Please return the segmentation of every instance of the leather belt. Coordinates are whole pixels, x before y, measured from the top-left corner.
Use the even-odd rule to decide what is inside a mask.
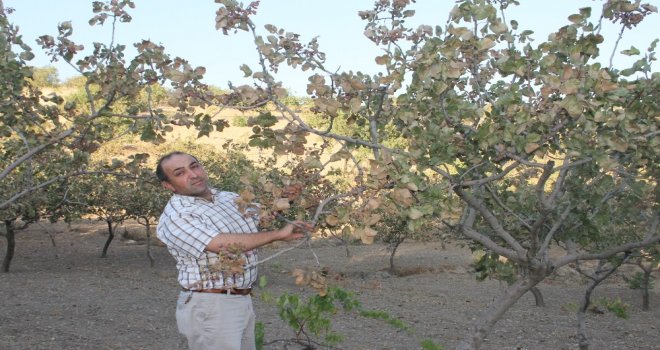
[[[229,289],[211,289],[191,290],[185,289],[183,290],[192,292],[201,293],[212,293],[219,294],[240,295],[247,295],[251,294],[252,288],[239,289],[235,288],[231,288]]]

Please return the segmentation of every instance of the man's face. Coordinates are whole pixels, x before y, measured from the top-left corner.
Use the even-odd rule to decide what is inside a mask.
[[[161,163],[162,168],[168,180],[162,182],[163,186],[176,194],[199,197],[203,197],[211,193],[208,187],[208,176],[202,165],[193,157],[187,154],[175,154]]]

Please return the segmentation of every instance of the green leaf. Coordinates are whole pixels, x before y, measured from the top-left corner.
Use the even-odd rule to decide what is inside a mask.
[[[141,140],[146,141],[150,141],[155,139],[156,135],[156,134],[152,125],[150,124],[145,124],[142,131],[141,136]]]
[[[513,30],[516,30],[517,29],[519,24],[518,21],[514,20],[511,20],[510,23]],[[523,33],[526,32],[525,30]]]
[[[276,117],[269,112],[259,114],[256,118],[251,118],[250,122],[251,120],[252,125],[258,125],[264,127],[269,127],[274,126],[277,122],[277,117]]]
[[[35,56],[31,51],[24,51],[20,53],[19,57],[23,60],[28,61],[32,60]]]
[[[573,14],[568,17],[568,20],[575,24],[581,24],[584,19],[585,18],[581,15],[577,14]]]
[[[622,50],[621,53],[622,54],[629,56],[639,55],[640,53],[639,49],[638,49],[633,46],[631,46],[631,48],[626,50]]]

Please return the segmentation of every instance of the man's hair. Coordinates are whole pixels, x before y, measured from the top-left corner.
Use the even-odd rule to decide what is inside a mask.
[[[198,160],[195,156],[191,155],[188,153],[180,151],[174,151],[161,156],[161,157],[158,161],[156,169],[156,175],[158,179],[162,182],[163,181],[168,181],[168,178],[164,171],[162,167],[162,163],[170,158],[175,155],[189,155],[195,159],[195,161],[199,161]]]

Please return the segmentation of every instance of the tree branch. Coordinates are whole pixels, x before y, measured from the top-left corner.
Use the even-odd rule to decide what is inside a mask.
[[[499,206],[506,210],[510,214],[517,218],[519,222],[529,230],[531,230],[532,227],[524,220],[512,210],[504,204],[497,194],[495,193],[491,187],[486,185],[486,188],[492,196],[492,197],[496,202]]]
[[[71,128],[64,131],[47,142],[32,149],[6,167],[0,174],[0,181],[5,179],[8,175],[10,173],[18,166],[46,148],[52,145],[57,143],[73,134],[74,130],[75,129]]]
[[[640,248],[654,244],[660,243],[660,235],[656,235],[648,237],[644,240],[621,245],[609,249],[599,253],[579,253],[563,256],[554,263],[554,267],[557,268],[572,262],[580,260],[589,260],[606,259],[618,253],[626,251]]]
[[[120,176],[130,178],[137,178],[137,177],[125,174],[108,171],[81,171],[63,175],[57,176],[43,182],[39,184],[25,189],[21,192],[17,193],[7,200],[1,203],[0,204],[0,210],[4,208],[18,199],[28,194],[40,189],[48,186],[60,180],[63,180],[67,178],[84,175],[98,174],[102,174]]]
[[[468,194],[459,187],[454,188],[455,193],[472,207],[476,209],[482,216],[497,235],[506,241],[509,246],[513,248],[519,257],[523,257],[526,255],[526,251],[514,237],[509,234],[499,222],[497,218],[486,208],[484,204]]]

